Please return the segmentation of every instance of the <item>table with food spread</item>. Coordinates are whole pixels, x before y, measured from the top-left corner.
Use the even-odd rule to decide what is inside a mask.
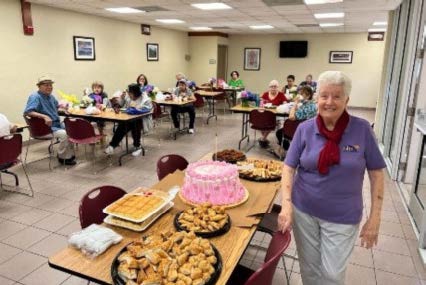
[[[262,214],[268,212],[280,186],[280,181],[282,164],[278,161],[251,158],[236,150],[222,150],[214,154],[210,152],[198,161],[189,165],[185,172],[177,170],[149,188],[140,187],[117,200],[102,210],[107,214],[102,227],[122,236],[122,240],[108,248],[105,252],[95,257],[89,257],[80,250],[70,245],[49,257],[49,265],[54,268],[102,284],[143,284],[170,284],[182,284],[221,284],[225,284],[244,252],[256,230]],[[209,187],[209,181],[216,184],[216,180],[203,180],[206,176],[203,172],[213,173],[225,167],[231,171],[236,170],[236,181],[244,190],[244,194],[240,202],[233,205],[222,205],[191,202],[185,193],[196,194],[214,191],[227,191],[219,188],[200,188],[201,184]],[[227,186],[232,182],[230,177],[221,182]],[[201,194],[200,198],[210,198]],[[192,183],[193,187],[188,187],[188,183]],[[198,182],[195,177],[202,177]]]

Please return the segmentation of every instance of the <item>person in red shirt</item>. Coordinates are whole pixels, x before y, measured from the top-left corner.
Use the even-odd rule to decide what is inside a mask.
[[[278,106],[288,101],[283,92],[280,92],[278,88],[279,88],[279,82],[276,80],[272,80],[269,84],[269,90],[263,93],[261,97],[263,99],[264,103],[272,103],[272,105],[277,106]]]
[[[269,90],[263,93],[261,97],[264,103],[272,103],[272,105],[277,106],[278,106],[288,101],[284,94],[284,93],[279,91],[279,82],[276,80],[272,80],[269,84]],[[262,132],[262,137],[259,141],[260,146],[265,148],[269,145],[269,141],[267,140],[267,136],[268,136],[270,132]]]

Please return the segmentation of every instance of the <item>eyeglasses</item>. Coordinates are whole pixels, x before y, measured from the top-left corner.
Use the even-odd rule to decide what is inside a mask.
[[[273,85],[269,86],[269,88],[278,88],[278,86],[276,85]]]

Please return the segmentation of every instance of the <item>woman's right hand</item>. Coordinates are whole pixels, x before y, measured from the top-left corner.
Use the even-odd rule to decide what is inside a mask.
[[[278,216],[278,230],[283,232],[283,233],[287,230],[291,228],[292,224],[293,216],[293,206],[291,202],[289,201],[285,201],[287,202],[283,203],[281,211],[279,215]]]

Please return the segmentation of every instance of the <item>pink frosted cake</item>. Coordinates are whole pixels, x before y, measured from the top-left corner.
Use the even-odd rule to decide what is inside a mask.
[[[214,205],[225,205],[238,204],[246,198],[246,191],[240,181],[237,166],[225,162],[213,161],[203,161],[189,164],[186,171],[183,187],[180,194],[187,201],[194,204],[199,204],[209,202]]]

